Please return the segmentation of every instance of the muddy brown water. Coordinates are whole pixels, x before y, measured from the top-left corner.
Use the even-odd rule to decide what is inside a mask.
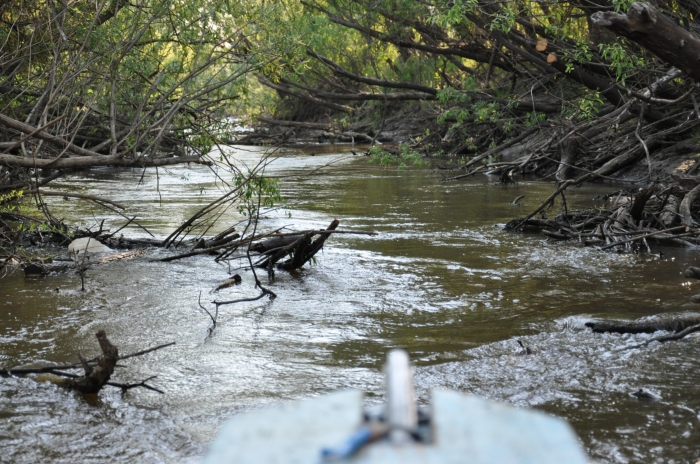
[[[133,382],[157,374],[153,384],[166,391],[165,395],[137,389],[124,394],[109,388],[90,401],[47,382],[18,378],[0,379],[0,462],[136,462],[149,463],[198,462],[223,421],[240,412],[348,387],[366,391],[368,404],[383,401],[381,365],[390,347],[406,347],[415,363],[417,391],[422,403],[428,403],[430,388],[448,388],[550,413],[570,421],[592,459],[602,462],[693,463],[700,459],[700,338],[691,338],[678,342],[633,349],[650,335],[597,335],[582,326],[590,317],[625,318],[695,310],[688,297],[700,291],[700,284],[687,282],[680,273],[689,265],[699,265],[697,251],[663,248],[664,257],[608,253],[565,243],[543,241],[541,236],[504,233],[498,226],[532,208],[553,189],[551,183],[529,182],[504,187],[485,177],[444,185],[431,170],[396,171],[367,167],[364,159],[348,156],[344,148],[288,153],[268,167],[268,174],[280,175],[287,208],[267,212],[259,225],[265,230],[287,225],[299,228],[324,227],[335,217],[346,230],[377,230],[378,236],[333,236],[314,265],[294,275],[280,273],[271,287],[280,298],[223,307],[214,336],[206,340],[208,321],[196,308],[200,290],[204,301],[254,296],[251,274],[242,271],[243,284],[212,295],[210,291],[228,276],[228,268],[202,256],[171,263],[150,262],[168,252],[154,251],[142,259],[111,262],[88,270],[84,295],[77,275],[63,275],[31,280],[15,274],[0,281],[0,366],[14,366],[37,360],[75,361],[75,353],[97,354],[95,331],[104,329],[123,354],[175,340],[176,346],[128,361],[114,381]],[[161,238],[218,191],[210,172],[199,166],[146,172],[128,170],[113,174],[98,170],[63,182],[62,187],[107,196],[125,205],[142,223]],[[113,230],[125,221],[82,201],[51,199],[56,216],[89,226],[103,219]],[[588,185],[569,191],[569,207],[591,205],[594,196],[617,188],[612,185]],[[296,175],[334,160],[344,169],[311,178]],[[658,402],[641,402],[630,394],[642,387],[662,397]],[[235,150],[241,160],[253,164],[261,149]],[[533,356],[517,356],[517,338],[539,351]],[[237,219],[238,212],[230,210],[219,228]],[[520,208],[508,204],[520,194],[526,195]],[[126,234],[144,236],[139,229],[129,228]]]

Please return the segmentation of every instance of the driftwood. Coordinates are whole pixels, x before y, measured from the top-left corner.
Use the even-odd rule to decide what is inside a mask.
[[[108,340],[104,331],[100,330],[96,335],[102,351],[102,355],[97,358],[96,366],[90,366],[80,352],[77,353],[84,371],[85,376],[67,380],[64,386],[78,391],[84,394],[97,394],[110,379],[113,373],[118,360],[119,360],[118,349]]]
[[[267,250],[267,257],[257,262],[256,266],[262,268],[267,269],[270,276],[274,275],[273,270],[275,266],[279,269],[287,271],[291,271],[300,268],[307,262],[312,259],[317,252],[322,248],[325,242],[332,232],[339,226],[339,220],[334,220],[325,231],[314,231],[305,233],[288,245]],[[280,264],[279,261],[290,255],[293,256]],[[316,235],[320,236],[311,243],[311,238]]]
[[[86,268],[86,269],[91,265],[102,264],[118,260],[131,259],[144,255],[150,250],[147,248],[140,248],[135,250],[113,253],[91,259],[83,260],[52,261],[48,262],[33,262],[25,263],[22,268],[27,277],[35,277],[42,276]]]
[[[674,210],[686,210],[685,216],[690,217],[690,209],[694,195],[700,194],[700,187],[686,195],[679,209],[679,197],[670,193],[678,191],[678,195],[683,195],[677,186],[666,188],[653,184],[634,192],[621,191],[608,196],[609,201],[604,208],[595,208],[571,211],[566,210],[552,219],[543,218],[545,208],[553,204],[557,196],[562,195],[566,187],[578,183],[579,179],[564,181],[557,190],[535,210],[524,218],[513,220],[506,224],[505,229],[510,231],[525,232],[540,232],[547,237],[560,240],[576,238],[585,245],[593,245],[605,250],[616,248],[636,251],[643,247],[650,252],[649,239],[660,243],[695,247],[700,245],[700,228],[692,228],[688,225],[692,219],[683,219],[684,224],[673,226],[680,214]],[[542,217],[534,217],[538,212]]]
[[[322,230],[309,230],[287,233],[280,233],[279,230],[271,233],[252,234],[238,240],[225,244],[225,246],[216,246],[205,248],[200,248],[184,253],[158,259],[157,261],[167,262],[177,260],[202,254],[218,253],[217,261],[228,258],[235,251],[242,246],[253,243],[252,247],[251,251],[256,252],[258,243],[253,242],[266,241],[269,239],[282,237],[283,238],[292,236],[297,238],[289,244],[294,245],[295,241],[307,234],[313,235],[324,234],[339,234],[362,235],[375,235],[375,232],[363,231],[352,231]],[[285,247],[271,248],[261,254],[267,254]],[[288,244],[290,241],[285,240]]]
[[[47,373],[68,378],[63,382],[58,384],[67,388],[78,391],[84,394],[96,394],[106,385],[113,386],[126,390],[138,387],[142,387],[160,393],[164,392],[145,383],[156,377],[151,377],[141,382],[133,384],[127,384],[112,382],[110,380],[118,361],[143,355],[175,344],[174,342],[154,347],[124,356],[119,356],[118,350],[107,338],[104,330],[99,330],[96,335],[102,351],[101,355],[90,360],[86,360],[82,354],[78,352],[79,363],[74,364],[47,366],[35,368],[0,368],[0,377],[15,376],[21,376],[33,374]],[[80,376],[62,371],[82,368],[85,374]]]
[[[216,292],[223,289],[231,287],[231,286],[241,284],[242,280],[241,276],[238,274],[234,274],[233,276],[217,286],[213,291]]]
[[[265,253],[271,250],[276,249],[290,245],[298,240],[303,237],[303,234],[291,234],[293,235],[275,237],[253,244],[250,248],[251,251],[261,253]]]
[[[700,324],[700,315],[695,314],[671,318],[645,318],[633,321],[591,321],[584,324],[598,334],[607,332],[624,334],[628,333],[632,334],[649,333],[653,333],[657,331],[668,331],[676,333],[681,333],[686,329]]]

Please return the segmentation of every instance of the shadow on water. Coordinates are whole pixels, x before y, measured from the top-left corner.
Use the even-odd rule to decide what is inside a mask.
[[[79,277],[67,275],[29,281],[18,275],[0,281],[0,365],[15,365],[39,359],[74,360],[76,351],[95,353],[94,332],[103,328],[123,353],[175,340],[176,346],[131,360],[118,380],[135,381],[157,373],[154,383],[168,393],[163,396],[143,391],[104,391],[93,405],[52,385],[25,379],[0,380],[0,447],[11,462],[196,462],[224,419],[240,411],[350,387],[367,391],[369,403],[383,400],[381,365],[389,347],[406,347],[417,366],[417,387],[421,402],[429,402],[429,389],[446,387],[548,412],[569,419],[592,457],[604,462],[694,462],[700,458],[700,339],[692,338],[670,344],[625,350],[650,336],[593,335],[582,324],[591,317],[635,317],[694,309],[687,300],[697,285],[683,286],[682,269],[697,264],[697,252],[667,248],[664,258],[600,252],[569,243],[547,242],[540,236],[504,233],[498,225],[526,212],[551,191],[552,184],[529,182],[504,187],[484,178],[443,185],[432,172],[367,169],[360,158],[319,150],[280,158],[268,168],[268,175],[284,175],[281,185],[290,210],[269,211],[259,226],[270,229],[290,224],[297,228],[323,228],[335,217],[349,230],[377,230],[376,237],[334,236],[314,265],[295,275],[279,274],[272,288],[281,297],[223,308],[214,336],[206,341],[208,322],[196,309],[198,293],[213,301],[210,290],[227,277],[227,267],[202,256],[167,264],[148,260],[165,252],[155,251],[139,261],[116,261],[88,270],[85,294],[78,292]],[[106,196],[126,205],[151,231],[162,236],[219,191],[206,169],[182,167],[146,173],[143,185],[137,185],[142,171],[92,172],[90,180],[65,180],[61,187]],[[55,215],[72,220],[104,221],[114,229],[124,221],[83,202],[54,200]],[[616,189],[614,185],[591,185],[570,190],[567,199],[570,207],[590,205],[593,196]],[[223,290],[220,296],[232,299],[255,294],[251,275],[243,272],[243,285]],[[317,168],[334,159],[346,168],[323,176],[297,176],[301,170]],[[662,396],[658,402],[641,402],[629,394],[642,386]],[[533,356],[517,356],[519,338],[539,351]],[[251,164],[260,151],[247,149],[236,154]],[[522,209],[508,203],[524,193]],[[232,210],[219,227],[238,219]]]

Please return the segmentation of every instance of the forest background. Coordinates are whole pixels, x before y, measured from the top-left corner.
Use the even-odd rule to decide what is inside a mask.
[[[234,130],[241,124],[266,126],[242,141],[285,143],[310,134],[320,140],[345,140],[399,144],[392,149],[373,148],[371,152],[381,163],[414,163],[423,155],[443,157],[447,168],[460,170],[453,180],[481,172],[511,176],[522,173],[572,182],[622,175],[642,181],[672,181],[671,173],[693,174],[697,167],[700,109],[695,97],[700,69],[700,40],[697,36],[700,5],[695,0],[642,3],[623,1],[364,1],[122,1],[1,1],[0,6],[0,184],[3,205],[31,194],[42,209],[41,195],[58,194],[44,188],[55,179],[91,166],[136,166],[145,168],[184,163],[213,163],[208,156],[217,145],[241,141]],[[257,176],[229,164],[238,187]],[[59,229],[62,225],[43,207],[50,224]]]

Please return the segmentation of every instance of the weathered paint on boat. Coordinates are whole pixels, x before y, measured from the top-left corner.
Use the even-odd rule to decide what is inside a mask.
[[[394,447],[387,439],[363,447],[355,456],[343,462],[358,464],[402,464],[459,463],[482,464],[502,463],[517,464],[582,464],[590,462],[581,448],[577,437],[567,422],[537,411],[516,408],[477,397],[444,390],[435,390],[432,394],[432,421],[434,441],[430,444],[412,444]],[[210,448],[204,464],[294,464],[321,463],[321,448],[341,443],[357,430],[362,420],[362,393],[358,391],[342,391],[324,396],[268,409],[241,414],[229,420],[222,428]]]

